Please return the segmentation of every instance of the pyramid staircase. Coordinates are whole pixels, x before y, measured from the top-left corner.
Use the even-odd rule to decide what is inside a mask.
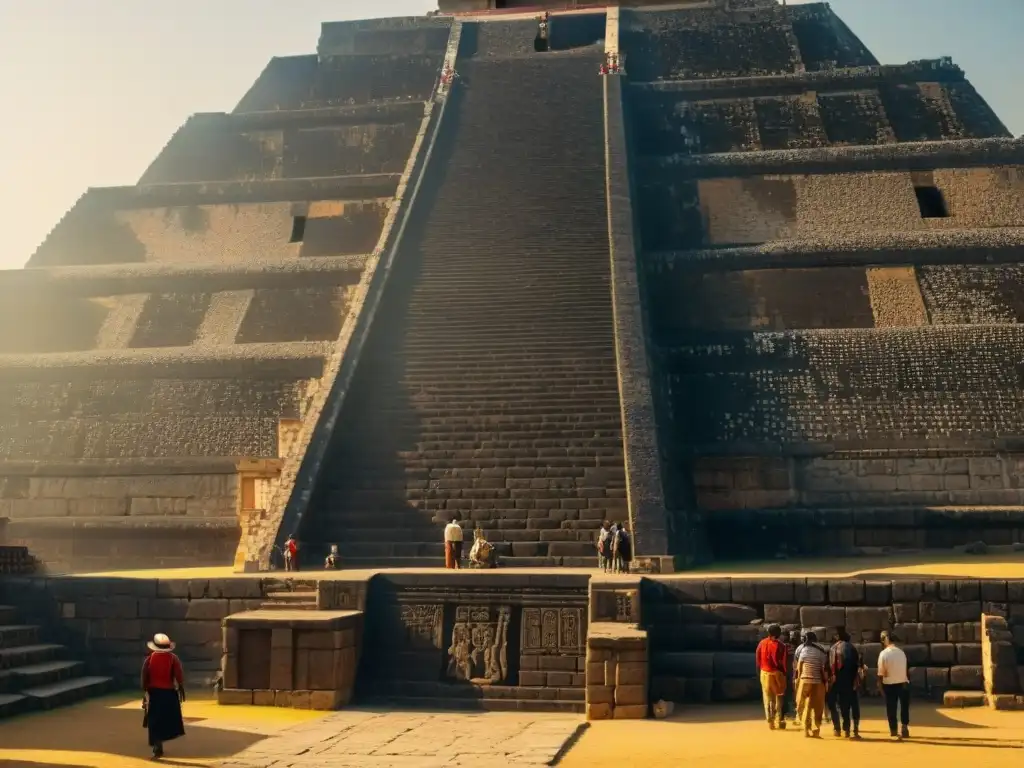
[[[337,542],[343,566],[437,566],[443,559],[442,527],[457,515],[470,542],[476,526],[482,527],[506,566],[591,565],[595,534],[602,520],[626,516],[625,476],[613,330],[605,189],[603,107],[598,52],[583,55],[459,60],[460,75],[396,266],[335,431],[324,472],[301,534],[306,549]]]
[[[115,685],[112,677],[87,675],[84,662],[69,659],[67,649],[62,645],[49,643],[41,636],[40,627],[21,623],[14,607],[0,605],[0,718],[35,710],[47,710],[111,691]]]

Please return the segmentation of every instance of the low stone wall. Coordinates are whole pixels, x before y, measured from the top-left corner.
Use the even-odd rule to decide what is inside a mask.
[[[11,544],[25,545],[48,573],[77,573],[109,570],[230,565],[239,537],[238,509],[240,504],[238,471],[233,460],[198,462],[154,462],[127,462],[121,467],[102,462],[66,462],[62,465],[27,467],[14,462],[5,473],[0,469],[0,516],[9,517],[6,534]]]
[[[166,633],[175,643],[191,686],[211,684],[220,668],[222,652],[222,620],[230,614],[257,609],[269,592],[282,588],[281,582],[271,579],[243,578],[205,579],[149,579],[70,577],[9,577],[0,582],[0,602],[16,606],[24,620],[45,627],[45,635],[74,649],[75,657],[88,659],[93,671],[113,676],[127,686],[137,686],[139,671],[146,654],[146,640],[157,633]]]
[[[358,695],[376,703],[477,708],[582,710],[594,719],[646,717],[650,701],[699,702],[759,699],[753,653],[767,623],[777,622],[789,629],[814,629],[825,644],[839,625],[849,630],[870,668],[866,695],[874,695],[880,631],[895,630],[908,657],[915,696],[940,698],[945,691],[985,691],[987,667],[993,695],[1016,697],[1017,656],[1024,647],[1024,580],[922,579],[687,579],[673,576],[621,578],[506,573],[438,574],[385,574],[366,580],[326,580],[316,583],[318,616],[365,613],[367,638],[359,663]],[[0,602],[16,606],[26,622],[41,624],[53,640],[68,645],[98,673],[112,674],[127,685],[135,685],[147,638],[160,631],[173,637],[193,687],[211,684],[232,644],[226,644],[221,622],[230,615],[258,610],[271,594],[289,589],[282,580],[245,577],[214,579],[153,579],[5,576],[0,584]],[[293,659],[288,684],[243,684],[238,678],[226,682],[242,701],[277,704],[277,692],[324,690],[316,706],[341,706],[348,698],[347,688],[323,688]],[[328,641],[292,638],[291,648],[331,651],[331,669],[351,663],[350,643],[331,626]],[[997,648],[985,653],[981,618],[983,612]],[[287,706],[313,706],[312,695],[292,700]],[[300,583],[313,590],[314,577]]]
[[[670,578],[645,580],[643,599],[644,623],[650,635],[652,678],[651,698],[675,701],[718,701],[755,699],[760,695],[754,673],[754,650],[767,623],[778,623],[791,630],[814,629],[822,643],[827,644],[838,626],[848,629],[870,669],[866,691],[871,696],[875,692],[874,668],[881,649],[879,634],[894,629],[909,660],[911,684],[917,693],[938,697],[948,689],[981,690],[983,684],[981,615],[985,613],[1010,617],[1010,623],[1024,619],[1024,581],[980,580],[763,579],[727,579],[689,580]]]

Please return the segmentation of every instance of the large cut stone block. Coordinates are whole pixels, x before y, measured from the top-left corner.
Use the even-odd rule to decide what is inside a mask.
[[[957,665],[970,666],[982,665],[982,647],[981,643],[959,643],[954,646],[956,650],[956,657],[955,662]]]
[[[854,632],[865,630],[888,630],[893,622],[890,608],[876,607],[849,607],[846,611],[846,626],[849,631]]]
[[[899,639],[905,643],[922,643],[943,642],[947,641],[947,625],[930,623],[895,624],[894,631]]]
[[[862,604],[865,598],[865,584],[863,580],[855,579],[829,579],[828,584],[828,598],[830,603],[837,605]]]
[[[788,624],[796,624],[800,623],[800,611],[801,609],[799,605],[786,605],[766,604],[764,607],[764,619],[766,624],[777,623],[781,625]]]
[[[957,665],[950,668],[950,684],[952,688],[967,690],[982,690],[984,685],[983,670],[980,665]]]
[[[845,626],[847,609],[842,607],[824,606],[805,606],[800,609],[799,617],[801,626],[806,627],[822,626],[827,627],[836,627]],[[818,638],[823,642],[829,638]]]
[[[713,670],[715,678],[732,677],[753,677],[756,670],[754,653],[728,652],[723,652],[714,653]]]
[[[713,604],[708,608],[712,617],[721,623],[725,624],[744,625],[759,618],[756,610],[750,606],[735,604]]]
[[[647,688],[645,684],[640,685],[617,685],[614,690],[614,701],[616,709],[623,706],[647,705]]]

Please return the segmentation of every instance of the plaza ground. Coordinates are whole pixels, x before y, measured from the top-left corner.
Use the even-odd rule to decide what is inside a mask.
[[[188,735],[170,745],[164,764],[184,768],[220,765],[242,767],[299,765],[364,766],[368,768],[437,768],[441,766],[544,765],[555,740],[569,739],[569,748],[557,764],[564,767],[645,765],[650,768],[688,766],[752,766],[769,762],[818,761],[908,761],[933,768],[971,764],[994,768],[1020,766],[1024,755],[1024,714],[980,709],[947,710],[916,701],[911,741],[890,743],[881,708],[873,702],[866,707],[860,743],[834,739],[826,724],[822,740],[805,739],[799,731],[771,732],[763,723],[756,705],[682,707],[668,720],[596,722],[574,737],[580,720],[562,715],[522,714],[380,713],[355,709],[329,714],[256,707],[220,707],[208,700],[189,700],[185,706]],[[0,723],[0,768],[139,768],[150,765],[137,696],[119,694],[57,711],[14,718]],[[336,740],[342,754],[324,753],[301,760],[305,735],[326,731],[337,734],[339,722],[348,725],[353,736]],[[516,742],[519,753],[494,755],[504,736]],[[287,729],[296,729],[283,738],[273,738]],[[416,735],[430,731],[431,739]]]

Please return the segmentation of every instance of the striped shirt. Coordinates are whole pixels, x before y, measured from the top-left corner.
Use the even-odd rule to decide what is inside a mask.
[[[817,682],[824,682],[824,670],[828,660],[826,653],[821,648],[811,644],[803,644],[796,650],[795,660],[800,670],[799,679]]]

